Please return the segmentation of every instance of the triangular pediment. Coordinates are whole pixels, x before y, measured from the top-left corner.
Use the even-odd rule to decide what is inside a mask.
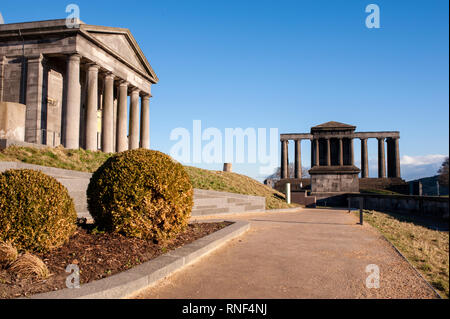
[[[354,131],[356,128],[356,126],[351,125],[334,121],[330,121],[313,127],[311,128],[311,132],[336,131]]]
[[[347,124],[339,122],[334,121],[330,121],[316,126],[312,128],[350,128],[354,128],[354,126]]]
[[[86,25],[80,27],[91,36],[126,61],[135,68],[143,73],[145,73],[157,83],[158,79],[145,56],[142,52],[131,33],[128,29],[105,27]]]

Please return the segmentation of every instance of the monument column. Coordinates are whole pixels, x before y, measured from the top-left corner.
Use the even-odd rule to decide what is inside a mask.
[[[149,109],[150,95],[143,95],[141,99],[141,120],[140,141],[140,147],[146,149],[150,149],[150,128]]]
[[[353,138],[351,138],[349,139],[350,151],[350,163],[353,167],[355,165],[354,156],[354,143]]]
[[[378,177],[381,178],[386,178],[386,174],[385,157],[385,151],[384,138],[377,138],[378,142]]]
[[[26,101],[25,130],[25,141],[27,142],[41,144],[44,142],[44,135],[43,135],[45,127],[42,127],[42,111],[44,76],[43,55],[40,54],[35,56],[29,56],[27,59],[27,67],[26,92],[25,97]]]
[[[315,162],[316,166],[320,166],[320,145],[319,140],[318,138],[314,140],[315,144]]]
[[[86,124],[85,132],[86,142],[86,150],[95,151],[98,149],[97,140],[97,121],[98,99],[98,76],[99,66],[93,64],[88,67],[87,94]]]
[[[330,138],[328,138],[326,139],[327,151],[327,166],[331,166],[331,151],[330,142]]]
[[[288,167],[289,163],[288,158],[288,142],[287,140],[283,140],[282,142],[282,146],[281,165],[281,179],[284,179],[289,177],[289,171]]]
[[[139,127],[139,96],[140,90],[136,88],[131,91],[130,107],[130,111],[129,134],[129,149],[131,150],[139,148],[139,134],[140,136]]]
[[[103,105],[102,120],[102,151],[106,153],[110,153],[114,152],[114,89],[114,76],[109,72],[105,77],[105,85]]]
[[[67,94],[66,92],[67,99],[63,122],[63,130],[65,143],[65,147],[69,149],[79,149],[80,131],[80,118],[81,96],[80,73],[80,64],[81,56],[77,54],[69,56],[67,63],[67,81],[66,86]]]
[[[367,143],[367,139],[365,138],[361,138],[361,178],[368,178],[369,174],[368,173],[368,158]]]
[[[394,146],[394,152],[395,170],[395,177],[400,178],[401,176],[400,161],[399,144],[399,140],[400,139],[396,138],[393,140]]]
[[[343,166],[344,161],[343,158],[343,139],[341,138],[339,138],[339,166]]]
[[[298,179],[302,178],[301,156],[301,140],[295,140],[295,178]]]
[[[127,110],[128,104],[127,106],[128,87],[128,83],[124,81],[119,84],[119,95],[117,117],[117,135],[116,142],[117,152],[122,152],[128,149],[127,132]]]

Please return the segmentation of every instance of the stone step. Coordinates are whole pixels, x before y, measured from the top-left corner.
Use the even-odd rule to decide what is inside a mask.
[[[265,210],[265,197],[254,196],[208,190],[194,189],[194,206],[192,212],[193,216],[220,214],[229,213],[236,213],[250,211]],[[89,184],[91,174],[87,173],[67,170],[47,167],[16,162],[0,162],[0,172],[10,169],[32,169],[39,170],[46,174],[54,177],[64,185],[67,189],[74,202],[78,217],[93,220],[88,210],[86,191]]]

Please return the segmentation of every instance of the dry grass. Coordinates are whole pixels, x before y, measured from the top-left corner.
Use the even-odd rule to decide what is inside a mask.
[[[17,249],[10,244],[1,242],[0,245],[0,266],[5,267],[5,268],[9,266],[17,260],[18,254]]]
[[[13,161],[58,168],[87,172],[93,172],[107,160],[112,154],[82,150],[68,150],[63,148],[62,146],[54,148],[46,148],[40,149],[29,147],[24,147],[12,146],[0,152],[0,161]]]
[[[29,253],[25,253],[18,258],[11,266],[9,269],[12,272],[22,277],[27,278],[33,277],[35,276],[39,279],[43,279],[48,278],[50,274],[48,269],[42,260],[35,256]]]
[[[401,215],[384,213],[372,211],[365,211],[364,218],[370,224],[378,229],[388,240],[392,242],[403,255],[412,263],[443,297],[449,298],[449,233],[444,231],[435,230],[428,226],[424,226],[424,223],[417,217],[410,216],[406,217]]]

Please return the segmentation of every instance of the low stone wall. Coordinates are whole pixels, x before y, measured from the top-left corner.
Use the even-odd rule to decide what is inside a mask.
[[[358,194],[347,194],[351,201],[349,205],[353,208],[359,208],[359,198],[363,197],[363,208],[370,210],[395,212],[420,215],[444,219],[449,219],[449,199],[444,197],[419,196],[397,195]]]

